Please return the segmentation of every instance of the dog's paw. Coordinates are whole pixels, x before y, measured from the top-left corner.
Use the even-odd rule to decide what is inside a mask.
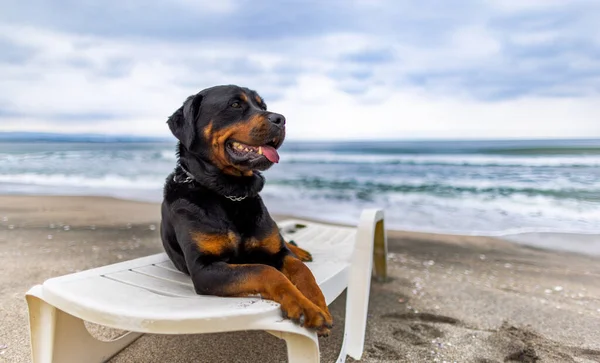
[[[333,322],[333,318],[327,306],[325,305],[326,306],[320,308],[322,309],[325,318],[325,322],[324,327],[318,330],[317,332],[318,336],[322,337],[326,337],[329,336],[330,331],[333,327],[334,326]]]
[[[330,329],[325,327],[318,330],[317,331],[317,335],[320,337],[328,337],[330,333]]]
[[[319,335],[324,334],[323,336],[328,335],[329,331],[332,327],[332,320],[329,312],[325,312],[318,307],[306,298],[299,300],[296,300],[290,297],[284,299],[281,304],[282,316],[291,320],[297,323],[301,326],[316,330]]]
[[[300,261],[305,262],[312,262],[313,260],[312,255],[307,251],[299,247],[297,247],[296,243],[292,241],[286,243],[288,248]]]

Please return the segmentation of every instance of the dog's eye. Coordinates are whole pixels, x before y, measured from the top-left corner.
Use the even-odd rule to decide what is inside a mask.
[[[241,108],[241,106],[239,102],[235,102],[231,104],[231,107],[236,108]]]

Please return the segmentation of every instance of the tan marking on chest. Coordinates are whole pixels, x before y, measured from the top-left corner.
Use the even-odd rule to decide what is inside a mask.
[[[259,249],[264,251],[270,254],[275,254],[279,252],[282,247],[282,240],[278,228],[275,227],[266,237],[260,239],[253,237],[247,239],[244,243],[244,248],[248,251]]]
[[[237,249],[240,239],[234,232],[230,231],[225,234],[207,234],[199,232],[192,232],[191,235],[193,241],[194,241],[200,252],[213,255],[219,255],[225,252],[235,250]]]

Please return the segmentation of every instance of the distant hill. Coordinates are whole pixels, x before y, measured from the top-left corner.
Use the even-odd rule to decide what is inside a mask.
[[[32,132],[0,132],[0,142],[33,142],[37,141],[50,142],[85,142],[108,143],[129,143],[152,142],[165,142],[174,141],[170,138],[146,137],[142,136],[124,135],[81,134],[68,134],[54,133]]]

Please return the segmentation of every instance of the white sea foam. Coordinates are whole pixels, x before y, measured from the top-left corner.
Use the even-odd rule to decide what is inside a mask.
[[[587,167],[600,166],[600,155],[582,155],[574,156],[570,155],[550,156],[512,156],[468,154],[436,154],[432,155],[414,154],[372,154],[350,153],[316,152],[291,152],[281,151],[281,163],[350,163],[385,164],[436,165],[492,166],[574,166]],[[175,149],[163,149],[151,153],[146,150],[125,150],[119,151],[119,155],[113,155],[102,150],[80,150],[45,152],[22,153],[18,154],[0,153],[0,162],[9,162],[16,163],[26,161],[40,160],[55,161],[96,159],[107,160],[118,158],[138,161],[152,159],[154,154],[159,156],[155,159],[166,161],[176,161]]]
[[[483,196],[475,195],[456,198],[441,198],[427,194],[409,193],[388,193],[377,197],[371,201],[358,201],[342,191],[338,192],[340,197],[333,200],[333,196],[314,190],[301,190],[292,187],[276,186],[266,186],[264,193],[264,199],[276,213],[302,214],[306,217],[317,218],[343,223],[355,223],[362,209],[369,207],[382,207],[386,213],[387,223],[390,228],[434,232],[479,235],[502,235],[534,231],[547,232],[600,233],[600,203],[588,204],[540,196],[533,198],[525,196],[515,196],[487,201]]]
[[[598,193],[600,198],[600,180],[592,177],[575,180],[571,177],[560,175],[525,181],[488,178],[474,176],[470,178],[463,177],[459,178],[440,179],[439,175],[433,175],[421,177],[407,176],[369,175],[362,176],[358,175],[340,176],[336,178],[328,177],[310,176],[306,177],[301,175],[289,176],[284,179],[281,174],[269,179],[269,184],[277,184],[281,180],[285,182],[293,181],[297,184],[309,188],[311,183],[319,182],[323,185],[331,184],[333,188],[336,183],[345,183],[352,184],[358,188],[370,187],[393,188],[407,187],[418,188],[441,188],[478,191],[511,189],[517,191],[542,192],[553,192],[568,191],[569,193],[582,192]]]
[[[62,188],[71,186],[80,187],[106,189],[116,189],[120,188],[137,189],[153,189],[160,188],[164,182],[164,178],[136,177],[126,177],[118,175],[106,175],[99,177],[88,177],[81,175],[48,174],[26,173],[19,174],[5,175],[0,174],[0,183],[8,183],[47,186],[54,186]]]
[[[175,150],[162,150],[161,152],[160,150],[160,155],[161,159],[169,161],[175,161],[176,159],[176,155],[174,151]]]
[[[448,165],[515,166],[600,166],[600,156],[596,155],[566,156],[513,156],[491,155],[451,154],[424,155],[402,154],[363,154],[357,153],[353,154],[347,153],[342,154],[327,152],[281,152],[281,163],[305,162],[318,163],[397,163],[401,164]]]

